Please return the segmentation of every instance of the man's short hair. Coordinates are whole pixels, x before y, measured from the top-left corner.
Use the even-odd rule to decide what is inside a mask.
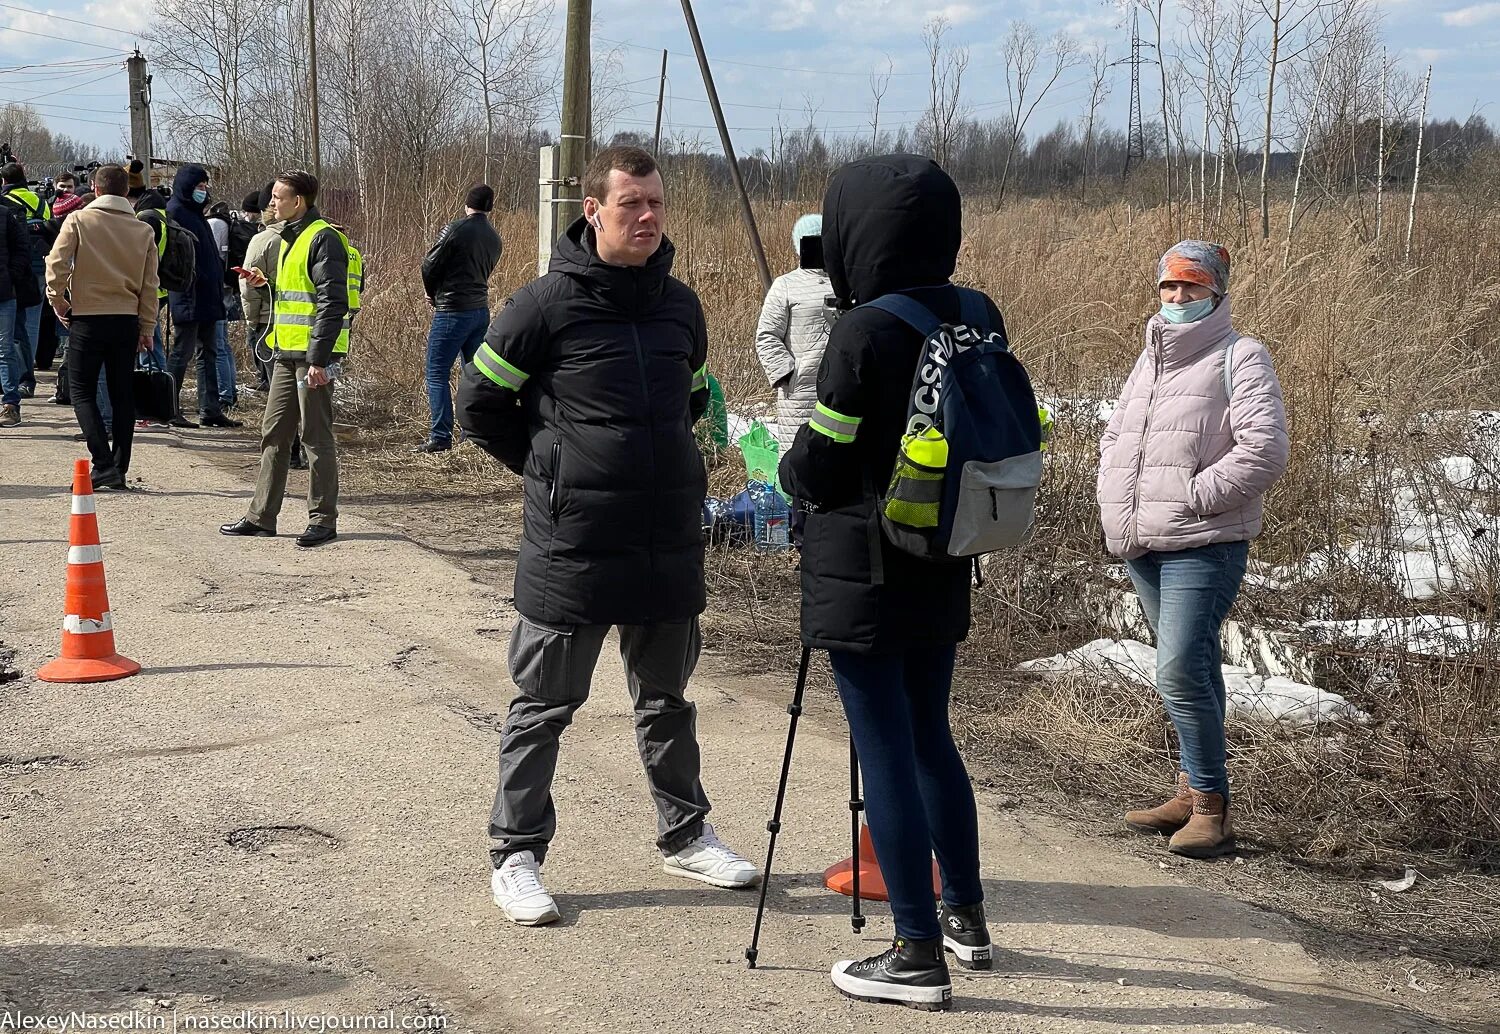
[[[303,170],[292,170],[279,175],[276,181],[289,187],[299,196],[304,197],[310,206],[314,203],[317,197],[319,189],[319,180],[312,174]]]
[[[25,185],[28,181],[27,173],[23,166],[16,162],[12,162],[0,167],[0,182],[6,185]]]
[[[613,146],[598,152],[590,162],[583,180],[583,192],[585,197],[592,197],[602,204],[606,201],[609,187],[609,176],[614,171],[622,171],[633,177],[644,177],[658,171],[658,165],[654,157],[642,148],[631,146]]]
[[[119,165],[112,164],[101,166],[95,171],[93,179],[93,190],[98,195],[105,195],[126,196],[128,189],[129,177],[125,168]]]

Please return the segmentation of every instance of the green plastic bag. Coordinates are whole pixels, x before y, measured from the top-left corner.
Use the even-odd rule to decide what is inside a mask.
[[[756,420],[748,431],[737,440],[744,459],[749,480],[774,485],[778,484],[779,443],[762,421]]]

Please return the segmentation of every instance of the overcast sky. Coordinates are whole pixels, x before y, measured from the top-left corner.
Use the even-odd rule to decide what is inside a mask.
[[[1025,18],[1045,34],[1064,28],[1085,43],[1105,43],[1114,57],[1128,56],[1128,31],[1115,4],[1096,0],[970,0],[941,4],[893,0],[697,0],[699,21],[737,147],[744,154],[766,144],[781,107],[783,122],[802,125],[808,104],[816,108],[818,125],[835,134],[868,132],[871,71],[893,69],[881,119],[883,127],[916,123],[926,102],[925,58],[920,40],[921,25],[933,14],[944,13],[953,25],[950,40],[972,53],[963,98],[975,117],[996,116],[1006,107],[1000,46],[1011,18]],[[118,150],[127,124],[123,60],[149,16],[149,0],[61,3],[50,5],[0,2],[0,101],[31,102],[54,129],[96,145],[103,153]],[[1392,56],[1416,76],[1434,66],[1433,116],[1464,118],[1476,109],[1494,120],[1500,94],[1500,0],[1380,0]],[[678,0],[594,0],[596,60],[613,51],[625,81],[620,127],[650,132],[662,48],[669,49],[667,128],[718,144]],[[1030,129],[1037,133],[1080,112],[1087,87],[1082,70],[1068,75],[1038,111]],[[1122,123],[1129,87],[1128,67],[1119,67],[1105,118]],[[1147,118],[1160,101],[1147,68],[1142,95]],[[557,0],[559,28],[564,1]]]

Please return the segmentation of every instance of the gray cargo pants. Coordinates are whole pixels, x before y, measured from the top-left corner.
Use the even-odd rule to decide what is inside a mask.
[[[562,734],[589,694],[594,669],[610,625],[549,626],[521,617],[513,629],[509,646],[509,670],[518,691],[510,706],[499,753],[499,781],[489,824],[492,863],[497,867],[508,854],[531,849],[540,863],[557,828],[551,788]],[[658,814],[657,846],[665,853],[676,852],[701,835],[710,806],[700,781],[700,754],[696,734],[696,708],[683,695],[702,648],[697,618],[684,622],[619,626],[622,658],[634,704],[637,745]]]

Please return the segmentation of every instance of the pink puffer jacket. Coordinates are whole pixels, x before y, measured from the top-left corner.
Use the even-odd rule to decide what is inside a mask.
[[[1129,559],[1151,551],[1167,552],[1255,538],[1262,528],[1262,498],[1287,466],[1289,447],[1281,388],[1266,347],[1256,339],[1236,336],[1231,324],[1229,300],[1225,299],[1209,316],[1194,324],[1173,325],[1154,315],[1146,327],[1146,347],[1127,380],[1102,440],[1097,493],[1108,550]],[[1233,342],[1232,399],[1226,397],[1224,366],[1229,343]]]

